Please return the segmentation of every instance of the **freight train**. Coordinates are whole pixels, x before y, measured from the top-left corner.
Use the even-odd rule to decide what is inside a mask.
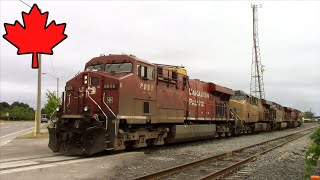
[[[114,151],[135,148],[163,145],[167,143],[172,143],[250,133],[299,126],[301,122],[301,112],[291,108],[285,107],[273,102],[252,97],[244,92],[239,90],[235,91],[211,82],[206,82],[196,79],[190,79],[184,67],[151,63],[140,59],[132,55],[121,54],[96,57],[86,63],[84,71],[78,74],[66,83],[65,90],[62,95],[62,103],[56,110],[58,120],[48,127],[49,133],[49,148],[56,152],[67,154],[89,155],[106,150]]]

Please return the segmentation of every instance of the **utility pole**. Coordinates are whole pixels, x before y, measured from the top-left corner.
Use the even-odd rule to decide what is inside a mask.
[[[264,85],[263,78],[263,67],[261,64],[260,49],[259,45],[258,30],[258,8],[259,8],[263,7],[260,5],[251,5],[253,13],[253,43],[252,56],[251,73],[250,92],[250,96],[254,96],[261,99],[265,99]]]
[[[41,129],[40,130],[41,120],[41,55],[39,52],[38,65],[38,82],[37,99],[37,110],[35,114],[35,134],[39,134]],[[21,2],[27,6],[31,8],[33,7],[31,6],[22,0],[19,1]]]
[[[40,132],[41,116],[41,55],[39,52],[38,65],[38,83],[37,100],[37,111],[36,116],[37,114],[36,125],[36,131],[38,135]]]
[[[59,99],[59,78],[57,76],[57,99]]]

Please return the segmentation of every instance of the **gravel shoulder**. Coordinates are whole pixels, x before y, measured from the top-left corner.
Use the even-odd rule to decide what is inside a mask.
[[[189,162],[202,159],[211,156],[226,152],[261,142],[276,138],[282,136],[287,135],[292,133],[316,125],[314,124],[304,124],[302,127],[294,129],[290,129],[279,131],[270,132],[227,138],[216,139],[171,145],[161,147],[145,149],[143,158],[133,160],[128,162],[120,168],[114,168],[115,173],[118,176],[114,177],[108,177],[111,179],[131,179],[154,172]],[[302,155],[303,160],[303,152],[299,152],[299,147],[303,148],[309,146],[305,139],[304,144],[292,145],[295,150]],[[280,166],[279,168],[286,172],[287,167],[290,168],[290,165],[286,166]],[[284,158],[291,155],[290,153],[284,154],[279,157]],[[281,173],[278,179],[284,179]],[[261,179],[266,179],[266,177],[261,176],[260,180]],[[275,158],[267,160],[267,162],[272,160]],[[301,169],[304,171],[304,168]]]
[[[257,161],[249,164],[241,169],[245,171],[249,171],[253,172],[251,176],[247,180],[255,180],[259,179],[268,180],[299,180],[303,179],[305,172],[305,167],[304,154],[311,142],[308,134],[307,135],[274,150],[262,156],[258,157]],[[319,173],[320,165],[313,170],[315,175]],[[318,172],[315,171],[318,170]]]

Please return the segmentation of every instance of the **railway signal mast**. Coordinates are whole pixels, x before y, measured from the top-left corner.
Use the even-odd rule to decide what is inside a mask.
[[[261,99],[265,99],[264,85],[263,78],[263,67],[261,64],[260,49],[259,45],[258,30],[258,8],[260,8],[263,6],[254,4],[252,5],[251,5],[253,13],[253,45],[252,56],[251,73],[250,92],[250,96],[254,96]]]

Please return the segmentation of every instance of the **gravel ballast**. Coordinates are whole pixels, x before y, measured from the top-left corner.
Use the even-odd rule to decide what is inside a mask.
[[[241,170],[251,171],[252,175],[247,179],[250,180],[262,179],[267,180],[267,179],[274,180],[282,180],[286,179],[291,180],[302,180],[305,172],[305,167],[304,154],[307,148],[310,144],[310,140],[309,135],[307,135],[274,150],[262,156],[258,157],[257,161],[250,163]]]
[[[235,137],[208,140],[163,146],[163,147],[148,148],[143,150],[144,155],[138,159],[134,159],[129,161],[126,161],[124,165],[113,169],[117,177],[106,177],[109,179],[131,179],[154,172],[193,161],[230,151],[279,137],[290,134],[297,131],[316,125],[314,124],[304,124],[302,127],[293,129],[285,129],[287,130],[269,132],[250,135],[244,135]],[[266,171],[266,175],[271,173],[273,176],[259,176],[260,173],[260,168],[263,164],[267,166],[265,162],[274,162],[276,158],[280,161],[285,158],[289,160],[283,164],[278,163],[277,169],[282,169],[283,172],[291,172],[286,169],[289,168],[296,173],[291,176],[300,179],[304,173],[304,162],[303,158],[304,150],[308,145],[307,136],[304,141],[300,140],[304,138],[297,139],[302,143],[297,145],[293,144],[298,140],[291,142],[293,143],[292,147],[295,151],[295,153],[290,152],[282,153],[279,157],[276,153],[273,158],[272,155],[273,151],[266,154],[267,155],[271,154],[271,157],[265,159],[259,163],[259,160],[251,164],[257,164],[247,168],[258,171],[252,175],[252,179],[273,179],[279,177],[278,179],[293,179],[291,178],[284,178],[284,174],[280,171],[278,175],[272,171],[273,167],[269,167],[270,171],[266,168],[261,168]],[[297,162],[299,166],[296,165],[296,156],[302,158],[301,162]],[[301,168],[301,171],[296,170]],[[290,167],[292,166],[297,167],[297,168]],[[298,173],[301,176],[297,176]]]

